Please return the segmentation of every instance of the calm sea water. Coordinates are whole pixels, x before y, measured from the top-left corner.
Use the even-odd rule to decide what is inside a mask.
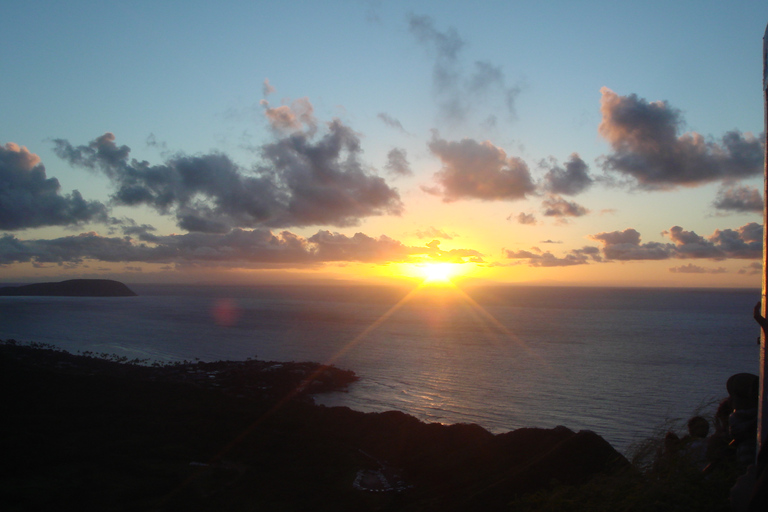
[[[320,396],[316,401],[328,405],[345,405],[361,411],[401,410],[428,422],[474,422],[496,433],[529,426],[594,430],[622,451],[655,432],[668,419],[686,420],[698,408],[726,396],[725,381],[737,372],[758,372],[758,327],[750,315],[760,291],[525,287],[505,286],[469,289],[466,293],[451,289],[420,289],[413,292],[397,288],[354,286],[239,287],[132,285],[138,298],[0,297],[0,338],[50,343],[74,353],[88,350],[156,360],[236,360],[254,356],[264,360],[329,362],[355,371],[362,379],[347,392]]]

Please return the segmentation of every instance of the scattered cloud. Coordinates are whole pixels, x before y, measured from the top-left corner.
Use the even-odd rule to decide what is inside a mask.
[[[516,118],[515,101],[521,90],[520,85],[509,85],[501,67],[486,61],[476,61],[470,66],[471,71],[466,71],[460,58],[460,53],[466,43],[453,27],[441,32],[436,28],[431,17],[412,15],[408,19],[410,32],[418,42],[425,46],[434,59],[432,75],[433,89],[438,99],[441,117],[447,121],[458,122],[465,121],[478,102],[493,101],[500,101],[500,105],[511,119]]]
[[[675,226],[664,232],[674,243],[665,243],[653,242],[641,243],[640,233],[631,228],[620,231],[601,233],[589,236],[594,240],[601,242],[603,254],[607,260],[661,260],[675,258],[701,258],[719,260],[728,258],[747,259],[754,259],[762,257],[762,225],[750,223],[735,230],[731,229],[716,230],[714,234],[705,239],[694,232]]]
[[[80,225],[87,222],[105,222],[107,218],[108,208],[98,201],[88,201],[83,198],[79,191],[75,190],[68,194],[61,194],[59,181],[55,178],[47,178],[45,168],[37,155],[30,152],[23,146],[10,142],[0,147],[0,229],[15,230],[48,226],[69,226]]]
[[[721,188],[718,193],[713,205],[716,209],[744,213],[749,212],[762,213],[764,205],[763,198],[759,190],[755,188],[747,186],[731,186]]]
[[[723,267],[711,268],[707,268],[699,266],[690,263],[685,265],[674,267],[669,268],[669,271],[673,273],[705,274],[718,274],[727,273],[727,270]]]
[[[757,275],[761,274],[763,270],[763,266],[761,262],[754,262],[749,265],[738,270],[738,274],[745,275]]]
[[[286,105],[282,105],[278,107],[270,107],[266,100],[262,100],[261,103],[265,110],[265,115],[272,129],[279,134],[289,134],[295,132],[301,132],[306,126],[308,135],[313,135],[317,129],[318,122],[314,115],[314,107],[307,97],[294,100],[290,106]]]
[[[536,225],[537,223],[536,217],[532,214],[526,213],[521,211],[517,216],[510,215],[506,220],[512,220],[512,218],[516,219],[519,224],[526,225]]]
[[[572,250],[563,257],[558,257],[547,251],[543,252],[536,248],[531,251],[522,250],[520,251],[515,251],[505,250],[505,256],[508,259],[527,260],[529,266],[534,267],[561,267],[588,264],[589,261],[602,261],[598,247],[592,247],[586,246],[581,249]]]
[[[177,155],[158,165],[129,158],[130,147],[117,145],[113,133],[106,133],[86,145],[72,146],[67,140],[54,140],[56,154],[73,165],[101,171],[110,179],[115,190],[110,199],[114,204],[128,206],[148,205],[161,214],[175,214],[179,228],[194,232],[225,233],[233,228],[280,227],[326,225],[343,227],[357,225],[362,218],[375,215],[398,215],[403,211],[399,194],[380,177],[371,173],[360,158],[362,152],[358,136],[338,119],[328,123],[323,136],[316,136],[309,102],[298,101],[291,108],[267,109],[267,116],[275,131],[275,140],[259,147],[261,162],[248,172],[224,154],[215,153],[193,156]]]
[[[51,264],[78,266],[89,260],[109,262],[220,266],[247,268],[294,268],[315,266],[330,262],[362,262],[380,264],[425,260],[459,263],[482,262],[482,253],[472,249],[441,250],[439,241],[434,240],[423,246],[409,246],[385,236],[374,238],[359,232],[351,236],[322,230],[308,238],[286,231],[275,233],[267,229],[234,229],[226,234],[194,233],[154,236],[151,243],[135,240],[130,237],[105,237],[93,232],[47,240],[22,240],[10,234],[0,235],[0,265],[30,262],[36,265]]]
[[[572,153],[564,168],[559,166],[555,160],[542,164],[549,169],[544,178],[542,186],[543,189],[553,194],[568,195],[576,195],[587,190],[595,182],[588,173],[589,168],[587,164],[583,161],[577,153]]]
[[[574,202],[565,200],[561,197],[553,195],[545,199],[542,203],[544,215],[559,218],[557,219],[564,220],[568,217],[578,217],[583,216],[589,213],[589,210],[582,206]]]
[[[433,239],[437,238],[442,239],[449,240],[453,239],[455,235],[450,235],[445,231],[431,226],[424,230],[417,230],[414,234],[417,238],[422,239]]]
[[[694,186],[713,181],[739,179],[757,175],[763,171],[763,147],[761,141],[750,134],[743,134],[737,131],[728,132],[716,143],[695,132],[679,134],[684,124],[681,112],[663,101],[649,102],[635,95],[621,96],[603,86],[601,104],[602,120],[598,131],[611,145],[613,152],[602,159],[604,169],[621,173],[634,179],[641,189],[669,189],[679,186]]]
[[[591,261],[598,262],[677,259],[701,259],[722,260],[727,258],[746,259],[757,259],[762,257],[762,226],[755,223],[749,223],[737,229],[716,230],[714,234],[707,238],[702,237],[691,231],[675,226],[662,233],[674,243],[642,242],[640,234],[637,230],[630,228],[620,231],[598,233],[588,237],[601,243],[602,247],[586,246],[580,249],[572,250],[562,257],[557,257],[548,251],[544,252],[535,247],[530,250],[513,251],[504,250],[507,259],[527,260],[529,266],[538,267],[566,266],[584,264]],[[698,272],[717,273],[726,272],[720,268],[708,269],[689,264],[670,269],[671,272],[688,273]],[[550,240],[541,243],[555,243]],[[754,268],[756,264],[747,268]]]
[[[442,168],[433,176],[439,185],[437,189],[428,189],[433,193],[441,195],[444,202],[451,202],[463,199],[479,199],[487,201],[521,199],[534,192],[535,188],[527,164],[519,158],[509,156],[500,148],[487,141],[479,142],[472,139],[464,139],[458,142],[441,139],[435,131],[429,145],[430,151],[442,161]]]
[[[388,127],[394,128],[403,133],[407,133],[400,121],[394,118],[388,114],[382,112],[376,116],[385,123]]]
[[[387,153],[387,162],[384,167],[392,174],[396,176],[409,176],[414,175],[407,158],[407,153],[405,149],[393,148]]]
[[[631,227],[623,231],[605,232],[592,235],[589,237],[603,244],[602,252],[608,260],[659,260],[669,258],[674,245],[655,242],[641,243],[640,233]]]
[[[271,94],[275,92],[275,88],[271,85],[268,78],[265,78],[265,79],[262,85],[262,96],[265,98]]]
[[[763,225],[752,222],[734,230],[730,229],[718,230],[710,237],[711,241],[723,250],[728,258],[747,259],[756,259],[762,257],[763,244],[762,240],[763,236]]]

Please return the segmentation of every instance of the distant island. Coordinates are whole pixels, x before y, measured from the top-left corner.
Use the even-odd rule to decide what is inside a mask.
[[[58,282],[38,283],[20,286],[9,286],[0,288],[0,296],[66,296],[89,297],[117,297],[136,296],[137,294],[121,282],[105,279],[74,279]]]

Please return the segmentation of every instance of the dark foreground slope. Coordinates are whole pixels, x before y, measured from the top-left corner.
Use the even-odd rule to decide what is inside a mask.
[[[4,405],[0,441],[0,502],[5,510],[167,510],[419,510],[507,510],[514,499],[549,488],[553,483],[582,485],[598,474],[625,472],[630,464],[600,437],[590,432],[573,432],[563,427],[552,429],[522,429],[496,436],[477,426],[426,424],[400,412],[365,414],[346,409],[315,406],[309,397],[310,392],[342,388],[355,378],[350,372],[304,363],[227,362],[188,364],[153,368],[70,355],[41,347],[33,348],[0,342],[1,401]]]
[[[0,296],[71,296],[94,297],[116,297],[135,296],[137,295],[124,284],[118,281],[103,279],[75,279],[58,282],[38,283],[14,287],[8,286],[0,288]]]

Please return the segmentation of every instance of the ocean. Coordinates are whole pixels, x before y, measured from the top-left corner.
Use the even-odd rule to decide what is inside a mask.
[[[410,290],[395,287],[350,285],[225,287],[221,286],[130,285],[139,297],[103,298],[49,297],[0,297],[0,338],[52,344],[73,353],[88,351],[161,361],[227,360],[316,361],[354,370],[361,379],[346,392],[317,396],[315,402],[330,406],[340,405],[367,412],[401,410],[427,422],[476,423],[497,434],[522,427],[553,427],[561,424],[574,430],[592,429],[625,454],[634,444],[671,426],[682,432],[684,421],[700,410],[709,415],[726,394],[725,383],[730,374],[759,371],[759,328],[752,318],[752,307],[760,298],[759,290],[608,288],[493,286],[469,288],[427,287]]]

